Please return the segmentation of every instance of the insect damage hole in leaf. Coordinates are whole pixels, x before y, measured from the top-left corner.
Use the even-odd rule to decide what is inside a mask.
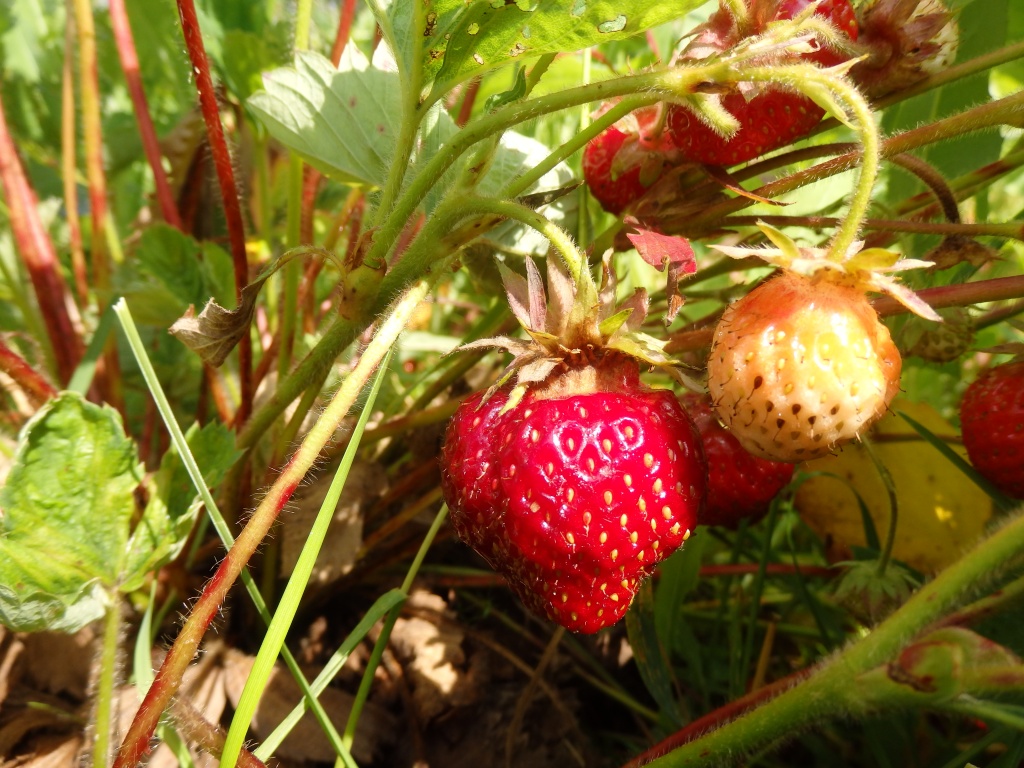
[[[598,31],[605,34],[610,33],[619,32],[626,28],[627,20],[626,15],[620,15],[615,18],[615,19],[603,22],[598,25]]]

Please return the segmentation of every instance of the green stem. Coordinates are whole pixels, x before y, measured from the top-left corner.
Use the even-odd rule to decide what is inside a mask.
[[[538,212],[518,203],[490,198],[479,197],[461,201],[462,210],[491,214],[518,221],[534,229],[548,239],[552,246],[560,253],[572,277],[577,281],[587,267],[586,257],[566,232]]]
[[[310,29],[312,10],[312,0],[297,0],[295,14],[296,12],[294,48],[297,51],[309,49]]]
[[[390,611],[368,661],[347,722],[344,734],[344,743],[351,748],[360,716],[366,701],[375,676],[375,672],[389,640],[390,635],[401,609],[400,604]],[[442,504],[411,565],[400,589],[403,594],[408,595],[425,557],[436,535],[447,518],[448,509],[446,504]],[[335,763],[335,768],[343,768],[340,761]]]
[[[922,631],[953,607],[964,602],[982,585],[990,583],[1007,567],[1019,559],[1024,547],[1024,516],[1017,516],[922,588],[870,634],[819,668],[807,681],[784,692],[774,699],[698,739],[686,743],[648,763],[659,768],[708,764],[708,755],[745,754],[793,734],[824,718],[848,714],[864,714],[866,705],[849,682],[856,676],[885,663]]]
[[[561,162],[569,157],[610,126],[636,109],[656,102],[658,98],[649,96],[632,96],[624,99],[588,124],[568,141],[551,152],[542,162],[519,177],[509,182],[497,197],[514,198],[531,188],[537,181]]]
[[[728,67],[720,61],[709,65],[660,70],[598,82],[514,103],[473,121],[455,135],[449,144],[427,162],[423,168],[411,181],[384,222],[367,257],[369,264],[383,262],[405,225],[431,188],[467,149],[491,135],[502,132],[528,120],[585,103],[642,92],[651,94],[653,100],[677,97],[687,93],[700,82],[725,75]]]
[[[420,103],[420,94],[422,82],[422,35],[414,34],[409,37],[413,50],[407,52],[402,61],[411,63],[412,71],[403,71],[401,80],[402,100],[398,135],[387,178],[383,186],[378,204],[368,217],[367,229],[373,228],[390,215],[405,181],[420,124],[430,105]],[[387,19],[387,15],[377,2],[370,2],[371,7],[379,21],[384,20],[381,28],[389,38],[389,42],[395,51],[394,33]],[[425,3],[416,2],[411,4],[412,9],[410,22],[413,29],[424,29]],[[384,264],[387,251],[367,255],[365,262],[369,265]],[[408,220],[407,216],[389,240],[388,251]]]
[[[872,190],[878,174],[880,157],[880,136],[873,112],[865,99],[847,79],[813,65],[801,65],[755,68],[741,72],[743,79],[753,81],[784,81],[805,92],[820,94],[823,89],[840,100],[855,122],[861,141],[859,172],[854,193],[850,200],[848,212],[829,245],[828,259],[841,263],[856,239],[870,206]],[[807,84],[813,84],[814,88],[808,89]]]
[[[92,763],[95,768],[104,768],[110,764],[111,750],[111,738],[115,725],[114,718],[115,708],[114,693],[117,675],[122,617],[122,603],[120,595],[115,592],[111,595],[110,605],[103,619],[103,636],[99,670],[95,694],[95,704],[96,708],[94,741],[92,747]]]
[[[999,705],[966,696],[962,696],[942,708],[945,710],[1011,727],[1018,731],[1024,732],[1024,717]]]
[[[947,118],[886,138],[881,145],[881,157],[887,158],[980,130],[991,129],[1001,125],[1013,125],[1020,120],[1019,114],[1024,103],[1024,91],[996,101],[984,103]],[[759,197],[774,198],[855,168],[863,155],[858,149],[820,163],[754,189],[753,193]],[[722,217],[755,204],[751,199],[735,197],[721,202],[711,204],[685,222],[690,233],[703,233],[719,230]],[[1007,170],[1001,161],[993,164],[991,175],[1001,175]],[[951,186],[959,199],[967,195],[954,182]],[[973,175],[972,181],[979,180]]]
[[[280,309],[279,344],[277,365],[279,378],[284,378],[291,366],[297,317],[297,298],[301,268],[299,262],[291,262],[284,267],[282,275],[282,299]],[[300,245],[301,231],[304,163],[300,157],[293,153],[289,158],[286,241],[286,247],[290,249]],[[294,51],[308,50],[312,7],[312,0],[297,0]]]

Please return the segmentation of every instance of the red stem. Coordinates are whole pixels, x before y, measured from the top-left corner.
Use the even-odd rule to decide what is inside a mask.
[[[154,178],[157,199],[164,219],[167,223],[181,230],[182,224],[172,189],[163,167],[161,150],[144,91],[136,49],[124,0],[109,0],[109,10],[116,46],[134,109],[145,154]]]
[[[193,0],[177,0],[183,35],[195,76],[199,98],[223,203],[235,275],[236,295],[240,301],[243,289],[248,281],[248,263],[246,251],[245,232],[231,155],[220,118],[219,106]],[[251,413],[252,399],[252,349],[250,335],[244,334],[239,343],[239,368],[241,401],[233,423],[240,429]]]
[[[205,632],[218,613],[230,590],[274,520],[295,491],[296,483],[272,487],[263,503],[267,509],[267,514],[251,517],[199,597],[173,645],[160,667],[126,735],[113,764],[113,768],[135,768],[150,750],[151,738],[164,710],[177,690]]]
[[[343,0],[341,10],[338,29],[331,53],[331,60],[337,68],[343,52],[349,40],[352,25],[355,15],[356,0]]]
[[[314,219],[316,195],[322,176],[320,172],[307,164],[304,169],[304,173],[302,193],[302,208],[300,218],[300,229],[299,244],[313,244]]]
[[[22,357],[12,350],[0,338],[0,369],[14,380],[28,396],[36,406],[41,405],[49,399],[56,396],[57,390],[40,374],[29,365]]]
[[[782,693],[810,675],[818,667],[808,667],[749,693],[691,722],[686,726],[626,763],[622,768],[638,768],[712,730],[752,709],[758,705]]]
[[[59,268],[59,264],[54,246],[39,217],[36,196],[24,172],[6,122],[2,99],[0,97],[0,177],[7,201],[12,230],[18,251],[27,268],[50,342],[53,348],[59,382],[63,385],[69,381],[82,355],[82,344],[74,329],[67,307],[67,289]]]
[[[464,127],[469,120],[472,114],[472,110],[480,87],[480,78],[475,78],[466,87],[458,115],[455,122],[460,127]]]

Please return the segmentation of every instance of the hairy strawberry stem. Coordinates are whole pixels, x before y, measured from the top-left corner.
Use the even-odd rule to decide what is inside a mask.
[[[461,155],[476,143],[492,135],[500,133],[530,119],[590,102],[639,93],[649,94],[652,102],[689,93],[699,82],[727,78],[728,64],[716,62],[708,65],[665,69],[598,82],[514,103],[472,121],[432,158],[410,182],[381,226],[367,257],[369,263],[383,262],[400,233],[428,192]]]
[[[195,76],[195,81],[223,205],[230,245],[237,300],[241,300],[242,291],[248,283],[248,262],[245,239],[245,231],[231,154],[220,117],[220,110],[195,6],[194,0],[177,0],[183,36]],[[249,334],[244,334],[238,344],[239,358],[240,402],[234,423],[239,427],[246,421],[251,411],[253,391],[252,382],[252,346]]]
[[[183,675],[198,648],[200,640],[219,609],[229,590],[279,514],[355,402],[366,382],[404,328],[442,270],[438,270],[430,279],[419,280],[397,301],[353,369],[260,503],[198,600],[158,672],[125,738],[114,764],[115,768],[133,768],[148,751],[149,742],[160,716],[181,683]]]
[[[102,642],[95,681],[94,698],[95,713],[92,752],[92,764],[98,768],[104,768],[110,764],[111,740],[115,727],[115,692],[122,625],[122,606],[120,594],[110,594],[110,604],[103,618],[103,627]]]
[[[528,190],[553,168],[583,147],[591,140],[618,121],[635,110],[656,102],[654,98],[646,96],[632,96],[623,99],[576,133],[571,139],[554,150],[539,164],[519,177],[509,182],[498,196],[504,198],[514,198]]]
[[[207,514],[222,543],[229,549],[235,542],[230,528],[205,484],[202,472],[189,448],[151,363],[145,353],[145,347],[126,304],[123,299],[114,305],[114,311],[121,323],[123,331],[135,356],[144,379],[172,441],[177,450],[197,492],[204,503]],[[281,657],[303,693],[303,706],[309,708],[329,741],[336,751],[342,752],[341,739],[323,707],[317,699],[296,660],[288,648],[284,645],[281,649]],[[243,568],[240,575],[243,585],[261,619],[269,626],[271,615],[249,571]],[[195,550],[195,546],[186,561],[191,564]],[[225,408],[222,420],[226,419],[227,413]]]
[[[477,197],[462,201],[463,210],[491,214],[518,221],[534,229],[548,239],[552,246],[560,255],[573,278],[578,281],[587,265],[586,257],[566,232],[538,212],[518,203],[490,198]]]
[[[990,583],[1020,559],[1024,546],[1024,516],[1018,515],[923,587],[869,635],[818,667],[805,682],[788,689],[766,703],[646,764],[659,768],[704,765],[709,754],[744,754],[782,740],[823,719],[845,715],[863,715],[881,707],[902,705],[892,686],[872,697],[865,697],[864,687],[850,686],[850,681],[865,672],[884,664],[948,611],[970,599],[980,587]]]
[[[861,141],[858,178],[845,218],[829,244],[827,259],[841,263],[856,239],[870,206],[872,191],[878,174],[880,137],[874,115],[864,96],[844,77],[810,64],[743,69],[744,79],[769,82],[782,80],[820,101],[825,93],[838,97],[841,107],[845,107],[854,122]]]

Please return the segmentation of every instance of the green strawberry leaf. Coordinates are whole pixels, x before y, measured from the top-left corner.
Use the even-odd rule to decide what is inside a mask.
[[[149,501],[141,519],[134,529],[128,544],[127,558],[124,569],[125,577],[121,589],[126,592],[141,587],[146,574],[161,567],[179,554],[194,524],[202,504],[185,467],[176,451],[172,448],[164,456],[159,470],[154,477]],[[221,423],[211,423],[201,429],[195,424],[186,435],[186,440],[208,486],[217,485],[240,454],[235,448],[233,433]]]
[[[0,497],[0,623],[18,631],[31,631],[45,628],[73,632],[104,614],[108,593],[120,583],[132,517],[136,511],[135,490],[143,479],[134,443],[125,436],[119,415],[111,408],[97,406],[72,393],[65,393],[47,403],[25,426],[15,454],[15,462]]]
[[[671,3],[652,3],[646,0],[546,0],[531,3],[526,0],[479,0],[467,3],[462,0],[439,0],[432,4],[427,19],[424,71],[426,81],[434,80],[429,101],[438,98],[457,84],[512,61],[553,53],[581,50],[597,44],[635,36],[649,28],[682,16],[702,4],[703,0],[683,0]]]
[[[226,302],[233,300],[235,292],[232,261],[230,255],[216,244],[209,242],[199,243],[189,236],[166,224],[156,224],[146,228],[141,237],[137,257],[140,269],[157,279],[180,303],[182,307],[202,303],[211,296]]]
[[[386,69],[386,56],[380,47],[372,64],[354,45],[347,46],[337,69],[323,55],[299,51],[292,66],[279,68],[263,75],[264,89],[248,99],[247,105],[275,138],[319,170],[344,182],[380,186],[385,180],[390,156],[396,143],[396,126],[401,110],[399,74]]]

